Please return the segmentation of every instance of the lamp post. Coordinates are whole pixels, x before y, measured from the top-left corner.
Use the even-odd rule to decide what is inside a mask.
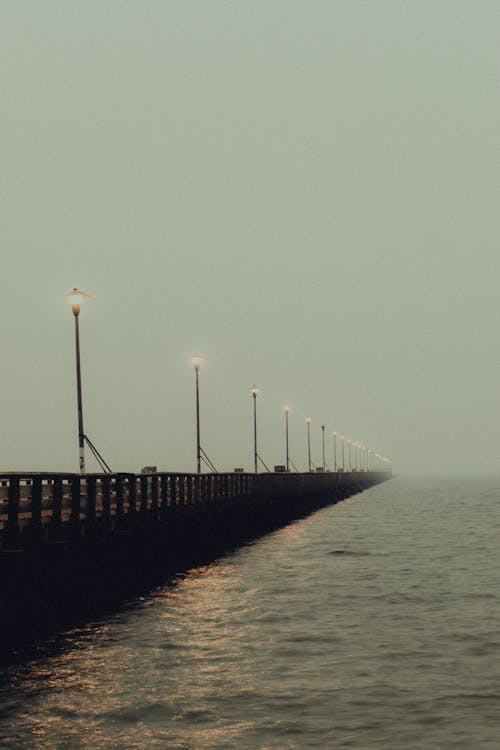
[[[311,471],[311,453],[310,434],[310,430],[311,418],[307,417],[305,421],[306,421],[307,429],[307,433],[308,455],[308,469],[310,473]]]
[[[289,457],[289,444],[288,421],[288,416],[290,408],[288,405],[283,406],[283,410],[285,417],[285,435],[286,457],[286,471],[289,472],[289,466],[290,462]]]
[[[200,420],[199,397],[199,370],[202,363],[205,359],[203,355],[195,354],[192,358],[192,363],[194,368],[195,374],[196,402],[196,446],[197,468],[197,473],[201,474],[201,454],[200,431]]]
[[[352,471],[351,449],[352,441],[352,440],[348,438],[347,440],[348,448],[348,459],[349,471]]]
[[[343,435],[341,435],[342,445],[342,473],[346,472],[345,471],[345,450],[344,446],[345,440],[345,436]]]
[[[257,396],[259,395],[260,389],[255,385],[253,385],[250,390],[253,398],[253,406],[254,428],[254,472],[258,474],[258,462],[257,439],[257,412],[256,408]]]
[[[337,434],[334,430],[332,433],[333,439],[333,445],[334,465],[334,471],[337,472],[337,455],[336,442]]]
[[[322,448],[323,468],[323,472],[324,472],[326,468],[325,449],[325,431],[326,425],[321,425],[322,433]]]
[[[81,474],[85,474],[84,434],[83,425],[82,393],[81,380],[80,353],[79,328],[79,315],[82,302],[91,297],[89,295],[75,288],[64,296],[70,302],[74,318],[75,328],[76,367],[77,385],[78,432],[79,456],[79,465]]]

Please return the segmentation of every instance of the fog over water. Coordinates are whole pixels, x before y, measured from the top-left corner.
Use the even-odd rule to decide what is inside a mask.
[[[93,295],[81,315],[85,428],[114,470],[134,470],[148,463],[167,469],[194,469],[194,393],[190,356],[198,350],[207,356],[202,373],[202,442],[218,469],[252,468],[251,384],[258,383],[260,451],[268,464],[283,463],[282,403],[290,403],[291,458],[302,469],[306,462],[304,416],[312,416],[314,456],[319,463],[321,423],[391,457],[400,472],[498,472],[500,355],[498,345],[498,250],[500,5],[494,0],[376,0],[235,0],[81,2],[0,0],[1,222],[0,340],[2,351],[0,469],[77,469],[76,408],[72,317],[61,296],[75,285]]]

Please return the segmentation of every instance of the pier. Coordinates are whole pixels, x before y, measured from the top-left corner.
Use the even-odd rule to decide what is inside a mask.
[[[285,472],[198,474],[181,473],[117,474],[18,473],[0,474],[0,591],[2,643],[7,651],[20,642],[34,642],[55,629],[100,611],[195,564],[209,561],[226,550],[324,506],[353,495],[390,478],[390,472],[360,472],[290,473]]]

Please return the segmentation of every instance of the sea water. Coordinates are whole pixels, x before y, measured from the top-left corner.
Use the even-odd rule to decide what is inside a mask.
[[[1,671],[0,747],[16,749],[97,750],[101,748],[184,750],[382,749],[387,750],[498,750],[500,739],[500,600],[498,580],[500,565],[500,479],[395,479],[312,514],[204,566],[192,570],[138,600],[128,602],[120,611],[58,636],[35,657],[13,663]]]

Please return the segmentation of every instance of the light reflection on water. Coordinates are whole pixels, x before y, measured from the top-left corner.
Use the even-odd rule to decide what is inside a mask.
[[[109,618],[68,633],[37,659],[8,669],[3,674],[0,743],[5,748],[118,748],[227,749],[378,748],[487,750],[498,747],[500,680],[499,636],[500,602],[497,584],[500,481],[413,481],[397,479],[263,538],[211,565],[196,569]]]

